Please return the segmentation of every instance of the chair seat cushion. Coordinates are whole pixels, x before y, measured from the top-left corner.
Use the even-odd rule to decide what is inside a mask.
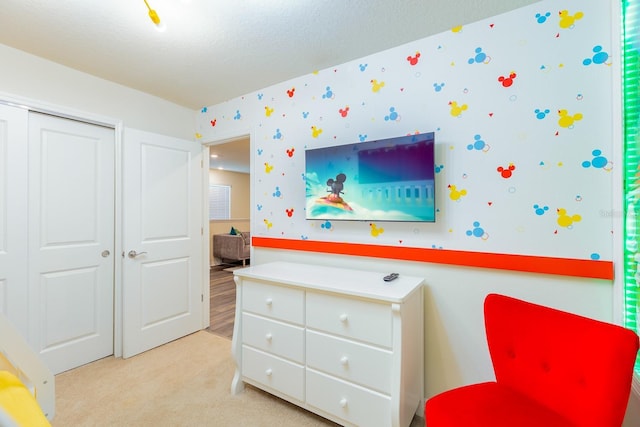
[[[542,427],[577,427],[556,413],[517,392],[493,382],[486,382],[462,387],[448,391],[435,396],[428,400],[425,407],[425,418],[427,427]]]

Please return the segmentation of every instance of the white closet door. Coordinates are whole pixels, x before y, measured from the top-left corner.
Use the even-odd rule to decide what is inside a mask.
[[[114,250],[114,130],[108,128],[36,113],[29,114],[29,237],[30,335],[44,361],[55,374],[109,355],[113,354]]]
[[[203,292],[202,218],[204,198],[202,190],[202,146],[198,143],[130,129],[125,129],[123,154],[123,246],[125,250],[123,265],[123,356],[128,357],[196,331],[202,328]]]
[[[0,105],[0,313],[3,313],[26,339],[28,334],[27,271],[27,220],[26,216],[27,202],[27,134],[28,112],[23,109]]]

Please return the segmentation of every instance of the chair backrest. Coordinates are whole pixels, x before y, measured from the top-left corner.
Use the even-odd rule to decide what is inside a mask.
[[[638,336],[632,331],[622,327],[501,295],[491,294],[486,297],[484,306],[485,324],[488,344],[497,382],[515,389],[560,414],[577,425],[585,427],[597,427],[620,426],[624,418],[633,376],[633,367],[639,347]]]

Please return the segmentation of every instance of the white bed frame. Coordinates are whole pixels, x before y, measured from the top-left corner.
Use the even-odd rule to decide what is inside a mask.
[[[52,373],[4,315],[0,313],[0,370],[6,370],[18,377],[33,394],[48,420],[52,420],[55,414],[55,379]]]

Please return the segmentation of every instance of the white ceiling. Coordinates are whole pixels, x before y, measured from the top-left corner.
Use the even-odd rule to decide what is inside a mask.
[[[148,10],[143,0],[0,0],[0,43],[10,46],[84,72],[151,94],[194,110],[219,103],[290,79],[356,59],[479,20],[534,3],[539,0],[207,0],[148,0],[150,6],[156,10],[166,27],[164,32],[157,32],[148,15]]]

